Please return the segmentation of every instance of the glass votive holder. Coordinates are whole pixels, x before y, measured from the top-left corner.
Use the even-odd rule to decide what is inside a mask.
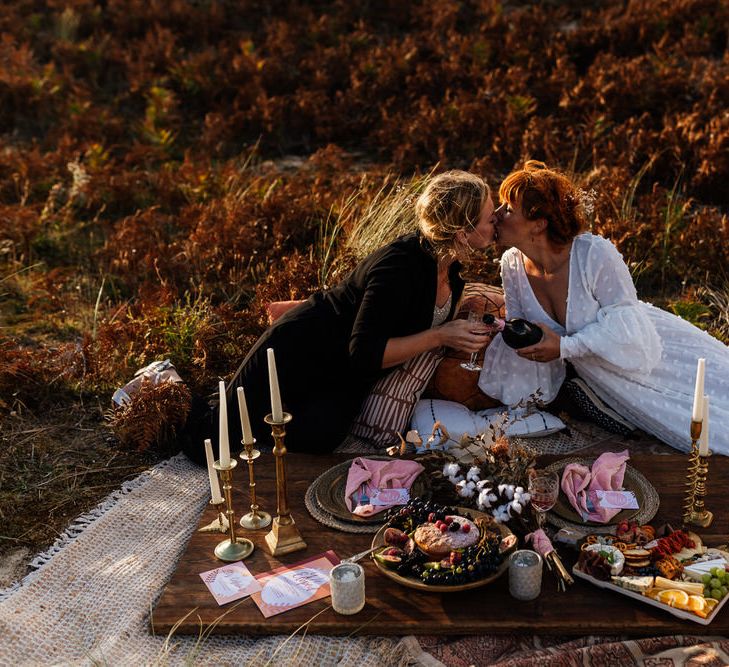
[[[509,589],[512,596],[517,599],[525,601],[537,598],[541,591],[543,560],[540,554],[531,550],[518,550],[511,555],[509,561]]]
[[[358,563],[342,563],[331,569],[330,578],[331,600],[334,611],[340,614],[346,615],[357,614],[365,605],[365,574],[363,569]]]

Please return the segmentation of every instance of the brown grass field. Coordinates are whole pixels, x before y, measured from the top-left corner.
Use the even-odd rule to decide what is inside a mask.
[[[631,0],[526,2],[486,0],[351,1],[171,0],[7,1],[0,14],[0,560],[24,563],[24,557],[48,546],[73,517],[89,509],[122,482],[175,450],[170,428],[149,430],[150,411],[109,429],[110,394],[149,361],[170,357],[195,394],[212,391],[218,377],[228,377],[265,324],[263,304],[268,300],[298,298],[336,280],[354,261],[346,241],[357,223],[385,200],[418,187],[432,169],[465,168],[484,174],[494,186],[526,157],[538,158],[567,171],[596,196],[593,229],[613,239],[628,261],[641,293],[729,342],[729,49],[729,5],[723,0]],[[472,272],[482,280],[495,281],[495,248]]]

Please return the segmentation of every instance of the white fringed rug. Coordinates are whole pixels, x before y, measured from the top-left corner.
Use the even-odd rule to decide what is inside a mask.
[[[191,464],[183,455],[178,455],[127,483],[101,503],[94,511],[76,520],[50,550],[32,561],[36,569],[17,585],[0,593],[0,665],[138,665],[163,664],[238,665],[286,665],[291,664],[369,666],[408,664],[418,643],[376,638],[293,637],[288,643],[281,635],[267,638],[211,636],[198,645],[195,637],[153,637],[149,632],[149,613],[170,578],[205,505],[208,492],[206,471]]]

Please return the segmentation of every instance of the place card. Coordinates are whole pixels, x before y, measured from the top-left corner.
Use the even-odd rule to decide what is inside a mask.
[[[599,490],[595,490],[597,505],[604,509],[639,509],[639,504],[635,495],[632,491]]]
[[[246,565],[241,562],[236,562],[214,569],[199,574],[218,604],[222,605],[248,596],[261,590],[261,585],[250,572]]]
[[[330,595],[330,572],[340,560],[332,550],[289,566],[283,566],[256,576],[257,581],[262,587],[251,596],[265,618],[277,615],[320,599]]]
[[[370,499],[370,504],[374,506],[381,506],[404,505],[408,503],[410,499],[409,489],[401,488],[386,488],[384,489],[376,489]]]

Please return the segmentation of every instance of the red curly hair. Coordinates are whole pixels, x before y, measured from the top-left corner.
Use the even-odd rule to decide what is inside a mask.
[[[530,160],[525,163],[524,167],[509,174],[499,187],[499,200],[514,205],[521,205],[524,216],[531,221],[543,217],[547,222],[547,236],[550,242],[559,246],[565,245],[584,229],[585,221],[581,212],[579,190],[566,176],[547,167],[542,161]]]

